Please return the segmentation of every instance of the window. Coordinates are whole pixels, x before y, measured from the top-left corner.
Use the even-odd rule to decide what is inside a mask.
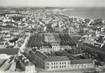
[[[70,62],[67,63],[70,64]]]
[[[49,63],[46,63],[46,65],[49,65]]]
[[[82,64],[84,65],[84,68],[86,68],[86,64]]]
[[[83,69],[84,67],[83,63],[82,65],[81,65]]]
[[[53,69],[53,65],[51,68]]]
[[[56,64],[58,64],[57,61]]]
[[[49,66],[46,66],[47,69],[49,69]]]
[[[64,67],[66,67],[65,65]]]
[[[77,64],[76,68],[77,66],[77,69],[79,69],[79,65]]]
[[[55,67],[58,68],[58,66]]]
[[[71,66],[74,68],[75,68],[75,65]]]

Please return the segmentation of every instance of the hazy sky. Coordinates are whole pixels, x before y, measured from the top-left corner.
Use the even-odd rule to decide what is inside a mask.
[[[11,6],[15,7],[13,6],[19,7],[23,7],[28,6],[30,7],[33,6],[31,7],[36,6],[40,7],[39,6],[44,7],[48,6],[46,7],[105,7],[105,0],[0,0],[0,6]]]

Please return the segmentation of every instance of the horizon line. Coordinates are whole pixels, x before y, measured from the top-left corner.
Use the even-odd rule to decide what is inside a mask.
[[[78,6],[0,6],[0,8],[105,8],[104,6],[91,6],[93,7],[89,6],[83,6],[85,7],[81,6],[76,7]]]

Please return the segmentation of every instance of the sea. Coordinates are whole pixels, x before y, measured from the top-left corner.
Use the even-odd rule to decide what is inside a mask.
[[[65,15],[74,16],[85,18],[88,18],[86,17],[90,18],[95,19],[93,18],[98,19],[99,18],[105,20],[105,7],[78,7],[74,8],[68,8],[63,10],[63,12]]]

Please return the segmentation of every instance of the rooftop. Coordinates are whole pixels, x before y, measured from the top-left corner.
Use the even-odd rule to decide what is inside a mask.
[[[36,51],[34,55],[35,55],[42,59],[43,60],[44,60],[48,57],[42,53],[38,51]]]
[[[90,59],[80,59],[78,60],[71,60],[71,64],[82,64],[90,63],[94,62]]]
[[[65,56],[51,56],[46,59],[44,60],[47,61],[69,61],[69,58]]]
[[[4,54],[11,55],[16,55],[17,54],[19,49],[18,48],[14,49],[16,48],[12,49],[14,48],[8,48],[10,49],[7,48],[3,48],[5,49],[0,49],[0,54]]]
[[[46,33],[44,34],[45,38],[45,41],[48,42],[57,42],[57,39],[56,41],[55,37],[53,33]]]
[[[51,46],[51,43],[60,43],[60,45],[70,45],[68,46],[72,45],[70,46],[75,45],[76,45],[76,44],[72,38],[67,34],[63,33],[59,34],[61,33],[38,33],[31,35],[30,39],[29,39],[27,47],[40,47],[46,45],[47,46]]]
[[[63,45],[72,45],[70,46],[76,45],[75,41],[68,35],[70,34],[59,34],[59,36],[61,40],[60,44]]]

